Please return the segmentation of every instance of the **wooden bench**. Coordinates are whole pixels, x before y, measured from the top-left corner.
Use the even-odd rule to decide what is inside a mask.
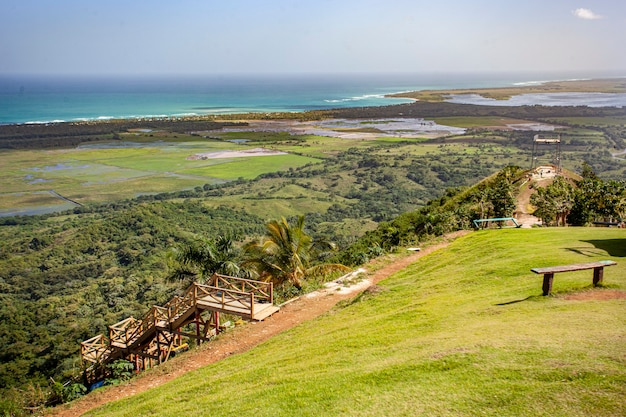
[[[604,260],[595,262],[560,266],[537,268],[532,268],[531,271],[537,274],[543,274],[544,276],[542,290],[543,288],[543,295],[546,296],[550,294],[552,287],[553,278],[555,273],[567,272],[592,269],[594,270],[593,275],[593,285],[597,286],[602,282],[603,276],[603,267],[616,265],[616,262],[608,260]]]

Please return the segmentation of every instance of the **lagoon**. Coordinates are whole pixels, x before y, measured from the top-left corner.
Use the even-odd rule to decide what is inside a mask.
[[[560,93],[532,93],[516,95],[504,100],[500,100],[484,97],[478,94],[452,94],[445,101],[453,103],[462,104],[500,106],[531,106],[535,105],[550,106],[577,106],[600,107],[616,107],[621,108],[626,107],[626,94],[620,93],[601,93],[569,92],[564,92]]]

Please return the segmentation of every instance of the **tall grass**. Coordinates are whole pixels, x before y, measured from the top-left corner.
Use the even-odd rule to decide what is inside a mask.
[[[304,324],[274,338],[252,350],[188,374],[169,383],[126,400],[112,403],[88,415],[99,416],[181,415],[240,416],[540,416],[626,416],[625,299],[575,301],[565,296],[573,292],[600,293],[615,289],[626,290],[626,233],[621,229],[571,228],[563,229],[504,230],[476,232],[455,241],[449,247],[425,257],[399,273],[378,284],[382,291],[367,291],[320,318]],[[529,271],[533,267],[583,262],[613,258],[619,265],[605,269],[605,287],[591,290],[591,271],[556,274],[552,296],[541,297],[541,277]]]

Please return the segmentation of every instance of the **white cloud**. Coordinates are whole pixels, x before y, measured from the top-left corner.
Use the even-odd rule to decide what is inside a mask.
[[[578,8],[572,12],[575,16],[582,19],[591,20],[601,19],[603,17],[602,16],[595,13],[592,10],[584,8]]]

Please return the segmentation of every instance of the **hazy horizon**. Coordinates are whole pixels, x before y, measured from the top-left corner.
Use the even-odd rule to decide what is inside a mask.
[[[71,0],[44,2],[33,0],[4,0],[0,5],[0,75],[135,76],[301,75],[312,74],[500,73],[507,72],[590,74],[595,73],[626,73],[626,54],[621,53],[626,35],[626,2],[599,0],[580,3],[567,0],[542,1],[536,0],[514,3],[495,0],[443,0],[435,3],[406,0],[321,0],[316,2],[232,0],[228,2],[185,0],[176,3],[146,0],[94,2]]]

